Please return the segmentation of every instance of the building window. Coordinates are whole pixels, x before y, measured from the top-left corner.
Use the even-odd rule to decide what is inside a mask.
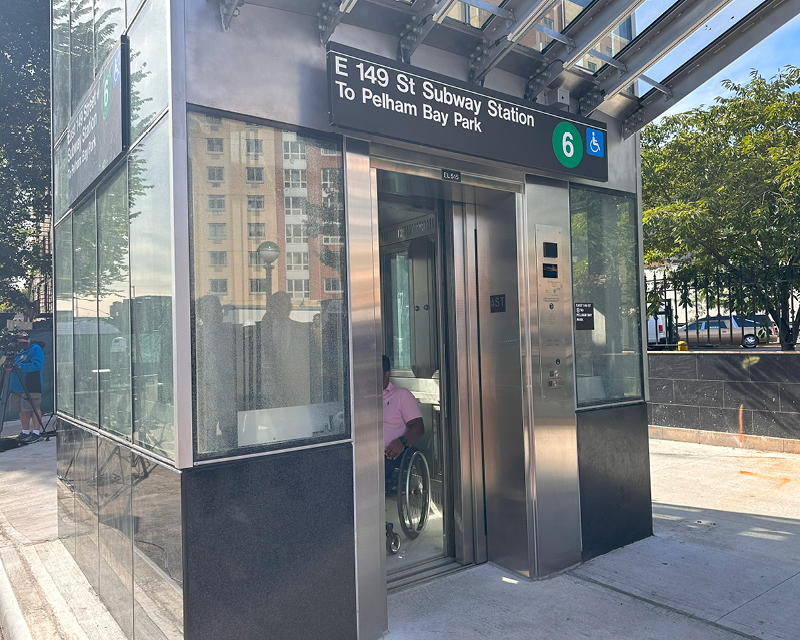
[[[329,208],[339,204],[339,179],[340,173],[338,168],[323,168],[321,174],[322,200],[322,207]]]
[[[227,294],[228,290],[228,283],[227,279],[210,279],[210,285],[209,292],[217,294]]]
[[[227,251],[209,251],[209,262],[210,266],[227,266]]]
[[[265,206],[265,195],[247,195],[247,209],[250,211],[260,211],[264,210]]]
[[[286,224],[286,244],[308,244],[308,235],[303,224]]]
[[[261,266],[264,264],[262,260],[258,251],[248,251],[248,262],[249,266]]]
[[[250,294],[256,294],[265,293],[267,290],[266,280],[263,278],[251,278],[249,281],[249,288]]]
[[[220,128],[222,124],[222,118],[216,116],[206,115],[206,123],[213,129],[211,130],[216,130]]]
[[[288,252],[286,255],[286,267],[287,271],[309,271],[309,252]]]
[[[208,228],[208,232],[209,239],[215,240],[226,239],[226,223],[209,223]]]
[[[218,154],[223,153],[223,138],[209,138],[206,140],[207,146],[207,152],[213,154]]]
[[[265,237],[265,223],[248,223],[248,238],[261,238]]]
[[[340,278],[324,278],[324,288],[326,293],[338,293],[342,291]]]
[[[543,24],[547,29],[554,30],[554,19],[545,17],[543,20]]]
[[[323,156],[337,156],[341,154],[337,148],[330,147],[320,147],[320,154]]]
[[[263,154],[263,140],[259,139],[246,139],[246,154],[251,155]]]
[[[340,235],[323,235],[323,245],[343,245],[342,239]]]
[[[264,169],[260,167],[246,167],[246,179],[248,183],[263,183],[264,179]]]
[[[283,141],[284,156],[284,160],[289,162],[304,160],[306,159],[306,146],[304,142],[300,141]]]
[[[208,195],[208,206],[209,210],[214,211],[224,211],[226,208],[226,195]]]
[[[613,57],[613,51],[612,47],[608,46],[606,46],[606,55],[609,57]]]
[[[593,62],[589,61],[587,63],[587,67],[589,71],[593,73],[597,71],[597,64]]]
[[[224,181],[224,167],[214,166],[208,166],[207,169],[207,178],[209,182],[219,183]]]
[[[303,215],[304,210],[303,205],[305,199],[301,197],[290,196],[286,196],[284,210],[286,216],[298,216]]]
[[[303,169],[284,169],[284,187],[287,189],[303,189],[307,188],[307,172]]]
[[[305,279],[289,279],[287,282],[287,291],[291,296],[292,298],[299,299],[306,299],[310,298],[310,281]]]

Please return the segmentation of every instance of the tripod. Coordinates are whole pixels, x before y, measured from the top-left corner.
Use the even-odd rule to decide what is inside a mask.
[[[1,435],[11,393],[9,388],[12,375],[16,375],[22,387],[26,398],[32,409],[33,414],[40,427],[40,431],[41,435],[49,439],[55,433],[47,433],[42,421],[39,411],[33,409],[34,405],[33,400],[26,386],[18,366],[14,359],[14,355],[6,354],[6,360],[0,370],[0,433]]]

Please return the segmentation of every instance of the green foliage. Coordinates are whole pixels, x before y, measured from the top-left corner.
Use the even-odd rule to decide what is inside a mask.
[[[732,95],[716,99],[716,104],[672,116],[645,128],[642,133],[642,162],[645,262],[675,264],[679,276],[722,268],[740,280],[764,283],[755,295],[780,327],[782,347],[791,349],[799,331],[800,309],[792,315],[789,286],[780,283],[800,260],[800,69],[789,65],[769,81],[752,70],[749,84],[722,83]],[[786,340],[791,327],[792,341]]]
[[[50,271],[49,256],[42,255],[40,225],[51,211],[50,172],[49,4],[46,0],[4,0],[0,22],[0,124],[0,240],[0,308],[30,311],[30,291],[33,281],[40,273],[46,275]]]

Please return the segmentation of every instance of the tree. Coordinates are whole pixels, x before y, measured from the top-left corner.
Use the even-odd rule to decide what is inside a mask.
[[[645,262],[671,262],[678,276],[721,268],[743,282],[762,282],[762,289],[751,291],[779,327],[782,349],[793,351],[800,323],[800,305],[791,299],[794,270],[800,262],[800,69],[788,66],[768,81],[752,70],[749,84],[737,84],[727,79],[722,85],[733,94],[717,100],[715,104],[665,118],[660,123],[647,126],[642,133],[642,162]],[[731,313],[748,307],[748,300],[727,300]]]
[[[5,0],[0,21],[0,134],[0,287],[0,307],[31,312],[31,289],[36,276],[48,277],[50,272],[49,256],[42,253],[41,230],[51,211],[50,158],[49,2],[45,0]]]

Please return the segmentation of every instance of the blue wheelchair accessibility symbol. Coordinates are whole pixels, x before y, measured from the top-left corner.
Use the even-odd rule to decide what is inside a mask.
[[[604,133],[603,131],[591,128],[587,128],[587,153],[592,156],[603,157],[605,153],[604,144]]]
[[[118,51],[113,61],[112,74],[113,83],[113,87],[116,87],[120,80],[121,76],[121,63],[120,52]]]

